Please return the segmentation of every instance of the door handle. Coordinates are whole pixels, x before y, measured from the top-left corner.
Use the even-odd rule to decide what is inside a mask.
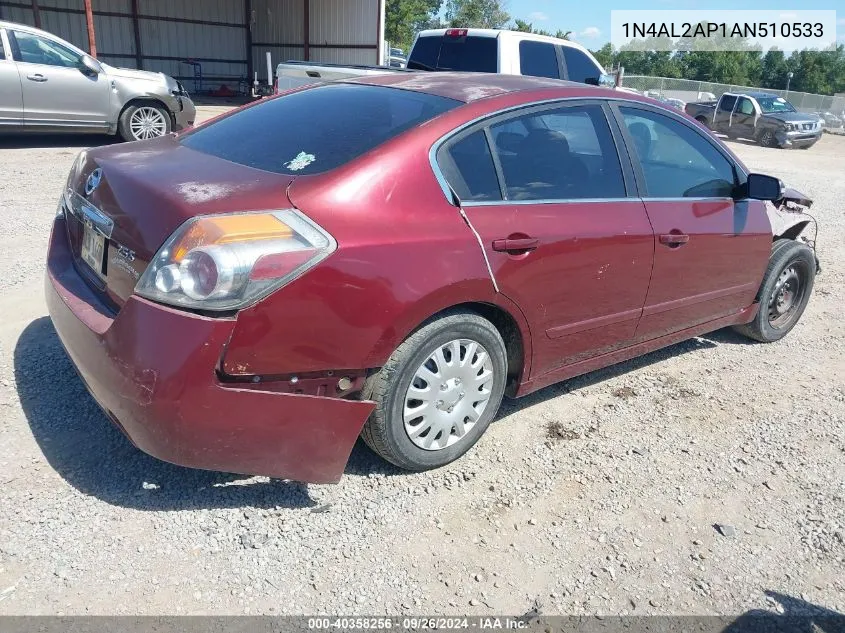
[[[663,234],[659,236],[659,242],[672,248],[679,247],[689,242],[690,236],[679,232],[673,232],[668,234]]]
[[[508,252],[517,251],[522,252],[535,250],[539,244],[539,240],[535,238],[505,238],[494,240],[492,246],[493,250],[499,252]]]
[[[47,81],[47,77],[39,73],[35,73],[37,74],[33,74],[27,75],[27,79],[36,82],[45,82]]]

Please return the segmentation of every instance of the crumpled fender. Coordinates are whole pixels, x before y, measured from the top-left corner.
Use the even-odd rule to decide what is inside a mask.
[[[810,208],[814,202],[807,195],[793,188],[785,186],[780,199],[773,204],[766,205],[768,215],[772,229],[774,239],[781,238],[796,239],[813,219],[812,217],[802,211],[801,208]]]

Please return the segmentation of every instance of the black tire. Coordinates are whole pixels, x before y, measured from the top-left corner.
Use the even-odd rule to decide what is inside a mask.
[[[770,129],[765,129],[760,132],[758,137],[758,141],[761,146],[766,147],[777,147],[777,140],[775,137],[774,132]]]
[[[788,239],[780,239],[773,244],[771,257],[756,299],[760,305],[758,314],[750,324],[735,326],[736,331],[756,341],[768,343],[780,340],[797,324],[806,307],[813,289],[816,270],[816,261],[814,252],[806,244]],[[790,294],[790,284],[797,284],[793,288],[793,300],[787,304],[778,302],[785,294]],[[787,310],[780,314],[779,309]]]
[[[698,116],[700,117],[696,117],[696,120],[704,126],[709,128],[707,118],[703,116]]]
[[[147,108],[158,113],[162,119],[164,127],[163,132],[157,136],[163,136],[171,132],[172,128],[172,120],[169,112],[163,105],[152,102],[135,102],[126,107],[119,118],[118,130],[121,138],[125,141],[145,140],[142,138],[138,138],[133,134],[131,125],[132,117],[140,110]]]
[[[423,471],[442,466],[459,458],[477,442],[497,413],[504,393],[507,373],[507,352],[501,335],[493,324],[473,312],[459,312],[446,315],[423,326],[404,341],[380,370],[368,378],[363,390],[363,398],[376,401],[377,406],[362,430],[362,438],[371,449],[390,463],[410,471]],[[403,416],[405,396],[417,370],[437,348],[457,339],[467,339],[479,343],[487,350],[494,373],[490,397],[485,408],[473,426],[455,443],[436,450],[427,450],[414,444],[405,428]]]

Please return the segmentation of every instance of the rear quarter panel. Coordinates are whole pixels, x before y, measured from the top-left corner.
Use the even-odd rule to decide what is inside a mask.
[[[466,302],[496,303],[497,297],[477,240],[455,207],[448,203],[429,164],[428,151],[435,140],[452,125],[428,124],[390,142],[348,165],[324,175],[300,177],[287,189],[292,204],[329,231],[338,242],[338,249],[319,266],[251,308],[241,312],[223,362],[223,372],[232,375],[275,375],[345,369],[361,369],[381,366],[409,333],[431,316],[447,308]]]

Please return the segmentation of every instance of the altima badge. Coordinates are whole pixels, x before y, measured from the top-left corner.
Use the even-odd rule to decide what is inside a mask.
[[[85,194],[89,195],[99,186],[102,176],[102,168],[96,168],[89,176],[86,182],[85,187]]]

